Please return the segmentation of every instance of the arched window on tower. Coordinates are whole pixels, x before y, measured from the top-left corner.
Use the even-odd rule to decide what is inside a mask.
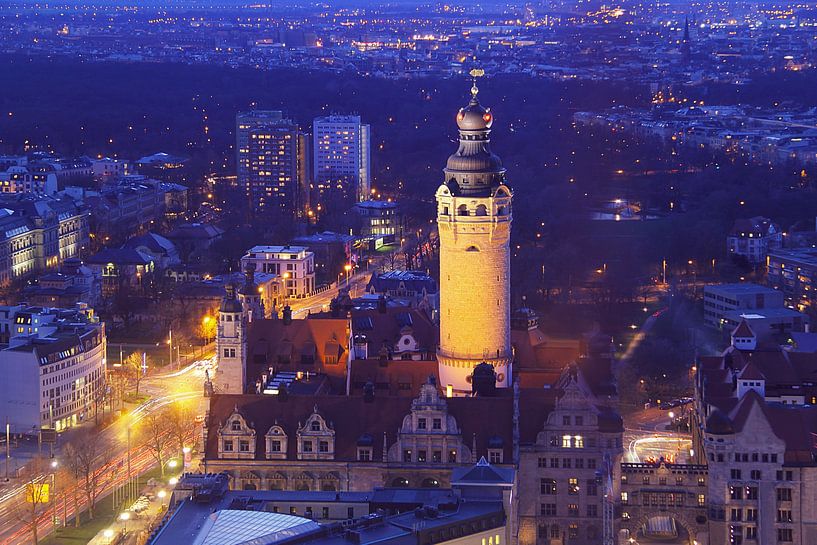
[[[483,204],[481,204],[476,207],[475,215],[478,216],[487,216],[487,207]]]
[[[496,211],[497,216],[502,216],[506,215],[506,210],[504,206],[499,206],[497,209],[497,213]]]
[[[463,204],[458,207],[457,211],[457,215],[460,216],[466,216],[470,215],[468,210],[467,205]]]
[[[479,249],[475,246],[468,246],[470,247],[466,248],[466,252],[479,252]]]

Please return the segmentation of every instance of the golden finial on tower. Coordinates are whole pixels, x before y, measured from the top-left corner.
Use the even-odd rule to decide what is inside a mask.
[[[485,75],[484,69],[476,68],[472,68],[469,73],[473,80],[471,91],[472,97],[476,97],[479,91],[476,82],[477,82],[477,78],[482,77]]]

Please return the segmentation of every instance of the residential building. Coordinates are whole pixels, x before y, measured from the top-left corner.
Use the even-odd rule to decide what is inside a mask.
[[[398,202],[389,200],[383,201],[365,200],[355,204],[354,210],[360,217],[362,221],[360,231],[360,236],[371,237],[378,239],[383,239],[379,245],[393,243],[395,240],[395,236],[402,232],[401,219],[398,213]]]
[[[93,308],[98,304],[101,296],[100,282],[97,276],[77,258],[69,258],[64,261],[58,272],[47,273],[39,276],[34,283],[28,284],[23,287],[23,299],[29,303],[46,307],[70,308],[79,303],[85,303]]]
[[[286,246],[256,246],[250,249],[241,259],[242,270],[250,263],[255,264],[257,271],[271,273],[281,276],[284,280],[286,298],[302,298],[311,295],[315,289],[315,264],[314,253],[305,247],[284,245]]]
[[[428,309],[436,317],[439,306],[439,288],[435,279],[431,276],[421,271],[405,271],[396,270],[380,273],[374,271],[366,287],[368,293],[374,295],[383,295],[396,300],[404,301],[414,306]]]
[[[750,283],[734,283],[732,284],[713,284],[704,286],[703,305],[704,322],[711,326],[719,329],[723,328],[726,314],[736,311],[757,311],[769,309],[784,309],[784,295],[781,291],[768,287]],[[730,332],[733,327],[729,327]]]
[[[246,113],[239,113],[236,118],[236,125],[238,178],[237,183],[246,190],[251,208],[256,211],[277,209],[289,217],[300,217],[306,212],[310,179],[309,168],[309,139],[292,120],[283,118],[281,112],[253,111]]]
[[[318,201],[325,207],[332,207],[344,202],[360,202],[369,198],[371,185],[371,144],[370,125],[362,124],[359,116],[330,115],[332,116],[315,118],[313,122],[314,183]]]
[[[787,304],[801,311],[814,308],[817,301],[817,248],[802,248],[789,250],[771,250],[767,259],[767,282],[769,286],[782,292]]]
[[[457,118],[460,138],[458,150],[447,159],[444,183],[436,190],[438,227],[440,244],[440,344],[437,355],[442,383],[451,387],[459,396],[470,392],[469,377],[475,366],[484,361],[493,365],[497,370],[499,384],[504,387],[511,386],[511,363],[513,357],[510,338],[510,242],[512,192],[506,183],[505,172],[500,159],[490,150],[490,132],[494,115],[477,100],[478,89],[474,84],[469,104],[458,111]]]
[[[556,543],[591,545],[602,543],[605,503],[609,501],[610,508],[618,491],[617,470],[622,454],[623,423],[621,417],[610,408],[598,404],[593,395],[580,387],[576,369],[562,376],[558,393],[552,394],[551,403],[555,403],[542,422],[523,424],[527,436],[520,445],[518,477],[519,519],[519,544]]]
[[[752,218],[736,220],[727,238],[727,247],[730,255],[743,257],[751,264],[755,265],[764,263],[769,250],[781,248],[783,235],[780,227],[769,219],[761,216],[757,216]]]
[[[137,249],[119,248],[107,248],[87,258],[85,262],[97,278],[101,279],[101,292],[103,297],[109,297],[128,291],[140,294],[151,284],[156,267],[153,258]]]
[[[54,270],[66,259],[78,257],[89,247],[89,213],[85,206],[69,198],[59,198],[27,194],[0,196],[0,284],[5,284],[24,277],[48,270]]]
[[[790,543],[804,545],[817,541],[817,497],[813,483],[817,482],[817,394],[812,377],[817,365],[815,353],[788,352],[777,347],[765,349],[740,340],[752,339],[752,330],[742,323],[733,335],[733,345],[721,355],[700,359],[695,382],[695,409],[693,415],[693,449],[700,462],[708,465],[708,489],[705,497],[710,543]]]
[[[12,433],[35,434],[42,428],[61,430],[79,423],[101,410],[105,389],[106,344],[104,324],[99,322],[92,310],[82,305],[74,309],[41,308],[20,305],[0,307],[0,328],[2,332],[0,354],[5,376],[0,385],[0,419],[9,424]]]
[[[129,161],[122,159],[115,159],[108,157],[92,160],[92,170],[94,179],[103,183],[123,177],[132,174],[132,166]]]
[[[28,166],[11,166],[4,172],[0,172],[0,191],[3,193],[31,193],[45,195],[54,195],[58,190],[58,182],[56,173],[47,171],[43,172],[30,170]]]

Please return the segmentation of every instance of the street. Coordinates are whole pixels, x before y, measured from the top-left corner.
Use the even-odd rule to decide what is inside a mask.
[[[127,470],[129,454],[131,471],[134,477],[151,469],[156,463],[149,450],[132,438],[130,453],[126,448],[129,428],[133,432],[145,417],[172,403],[181,402],[188,403],[194,414],[205,414],[205,401],[203,394],[204,369],[195,363],[178,371],[146,377],[142,384],[143,390],[152,397],[99,432],[98,440],[103,444],[101,450],[109,449],[115,453],[111,461],[96,470],[100,477],[101,491],[98,496],[98,502],[107,501],[106,497],[116,488],[128,482],[129,478]],[[25,545],[33,542],[30,511],[25,501],[27,480],[13,479],[0,491],[0,542],[4,545]],[[38,507],[38,534],[41,539],[54,531],[52,515],[64,521],[71,520],[76,510],[83,511],[87,503],[82,490],[77,490],[76,507],[74,489],[65,490],[60,487],[59,476],[55,482],[56,487],[55,501]],[[78,433],[78,429],[70,429],[60,434],[55,456],[59,468],[61,447],[70,441]],[[49,478],[50,474],[43,474],[41,478]]]

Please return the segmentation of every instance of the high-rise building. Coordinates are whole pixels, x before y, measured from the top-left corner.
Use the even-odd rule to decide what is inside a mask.
[[[309,139],[292,120],[284,118],[280,111],[254,111],[239,113],[236,118],[236,139],[238,184],[246,189],[252,210],[256,211],[269,210],[275,207],[289,215],[297,217],[301,216],[308,201],[309,174],[308,149]]]
[[[315,118],[313,125],[313,138],[315,187],[321,203],[340,194],[344,199],[359,202],[368,198],[371,184],[370,125],[362,124],[359,116],[333,116]]]
[[[440,241],[440,341],[437,355],[441,385],[459,395],[471,392],[470,379],[474,368],[483,361],[492,364],[496,370],[498,387],[507,387],[511,381],[512,352],[510,338],[509,247],[512,193],[505,180],[505,171],[499,158],[490,149],[490,130],[493,120],[492,113],[481,105],[477,98],[478,89],[474,83],[471,101],[457,115],[460,139],[458,150],[450,156],[445,169],[445,181],[437,190],[437,218]]]

